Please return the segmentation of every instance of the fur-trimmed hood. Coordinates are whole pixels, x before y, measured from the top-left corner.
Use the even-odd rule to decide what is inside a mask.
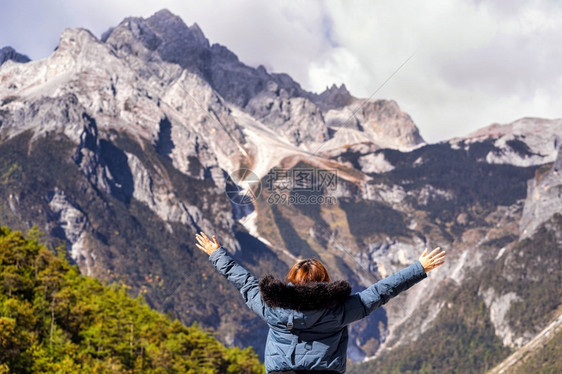
[[[318,282],[300,285],[296,285],[288,284],[270,275],[266,275],[259,280],[259,287],[263,301],[270,307],[274,308],[276,307],[301,311],[333,308],[345,302],[350,295],[352,289],[350,283],[342,280],[329,283]]]

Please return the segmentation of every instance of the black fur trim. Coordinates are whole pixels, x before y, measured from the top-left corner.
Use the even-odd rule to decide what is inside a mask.
[[[333,308],[343,303],[351,295],[351,285],[346,281],[337,281],[330,283],[312,283],[300,285],[289,285],[282,281],[274,278],[272,275],[265,275],[259,282],[259,286],[262,298],[267,305],[273,308],[277,307],[301,311]]]

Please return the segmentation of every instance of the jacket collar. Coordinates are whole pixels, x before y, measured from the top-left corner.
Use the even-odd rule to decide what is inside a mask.
[[[329,283],[312,283],[300,285],[287,284],[280,280],[276,279],[271,275],[266,275],[259,280],[259,287],[263,301],[270,307],[274,308],[276,307],[301,311],[333,308],[343,303],[351,295],[351,285],[346,281],[337,281]]]

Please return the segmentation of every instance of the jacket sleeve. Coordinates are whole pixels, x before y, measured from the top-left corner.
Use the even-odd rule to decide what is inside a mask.
[[[423,279],[427,276],[420,262],[417,261],[408,267],[372,285],[363,291],[353,295],[345,302],[344,306],[343,325],[346,325],[357,320],[364,318],[377,308],[386,303],[392,298],[398,295],[399,293],[408,289]]]
[[[265,320],[265,315],[266,305],[262,300],[259,288],[259,282],[251,273],[241,266],[227,253],[225,249],[222,246],[212,253],[209,257],[210,262],[214,265],[218,272],[225,276],[227,280],[235,286],[241,293],[247,306]]]

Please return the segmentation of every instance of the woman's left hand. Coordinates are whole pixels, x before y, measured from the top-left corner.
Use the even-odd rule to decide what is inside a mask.
[[[200,244],[196,244],[197,247],[209,255],[210,255],[220,247],[220,244],[219,244],[215,235],[212,236],[214,243],[209,239],[205,233],[201,232],[199,233],[202,235],[196,234],[196,238],[199,243]]]
[[[440,266],[445,262],[446,252],[442,251],[440,247],[436,247],[432,252],[428,254],[428,249],[425,249],[421,256],[419,258],[420,263],[421,263],[423,268],[426,273]]]

